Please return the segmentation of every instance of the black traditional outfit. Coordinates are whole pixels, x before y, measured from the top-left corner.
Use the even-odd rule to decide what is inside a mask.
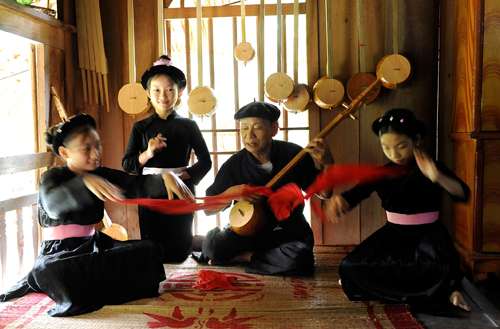
[[[352,208],[370,195],[373,191],[377,191],[382,203],[382,207],[387,211],[389,222],[366,239],[344,258],[340,265],[339,273],[342,281],[342,288],[350,300],[379,300],[390,302],[418,304],[432,302],[440,303],[445,301],[452,291],[458,289],[461,278],[458,256],[447,230],[439,218],[439,211],[442,189],[440,185],[434,183],[424,176],[414,161],[407,166],[408,173],[400,177],[357,186],[341,194]],[[442,164],[437,161],[436,165],[441,172],[459,181],[465,193],[465,198],[452,197],[458,201],[466,201],[470,189],[456,175]],[[424,223],[413,222],[412,218],[425,218]],[[399,166],[391,162],[388,166]]]
[[[182,117],[174,111],[164,120],[155,113],[145,119],[134,124],[129,140],[127,149],[122,161],[122,165],[125,171],[136,174],[142,174],[144,168],[168,168],[174,171],[186,170],[192,178],[184,182],[194,192],[194,188],[210,169],[211,165],[211,158],[202,135],[196,123],[192,120]],[[155,241],[162,250],[163,262],[182,262],[190,254],[192,241],[192,225],[193,215],[167,215],[156,212],[143,207],[139,207],[139,220],[142,239],[149,239]],[[142,167],[139,162],[139,154],[147,150],[149,139],[156,137],[159,132],[167,139],[167,147],[160,150]],[[198,160],[192,166],[188,166],[193,149]]]
[[[38,214],[39,224],[43,227],[45,240],[41,243],[41,251],[28,275],[7,293],[0,296],[1,302],[20,296],[32,291],[44,292],[57,303],[48,313],[53,316],[65,316],[81,314],[96,310],[107,304],[117,304],[136,299],[157,296],[160,282],[165,279],[164,269],[157,249],[152,241],[117,241],[100,232],[95,232],[92,225],[100,222],[103,217],[104,203],[85,187],[82,177],[65,167],[51,168],[43,175],[39,191]],[[101,167],[89,173],[102,177],[123,190],[125,196],[130,198],[143,197],[166,197],[166,191],[162,178],[158,176],[136,176],[112,169]],[[87,236],[78,235],[60,239],[54,239],[58,234],[59,228],[73,230],[83,228],[92,230]]]
[[[303,205],[294,211],[288,219],[278,222],[268,208],[267,227],[252,237],[241,236],[235,233],[229,227],[222,230],[218,228],[209,231],[203,243],[203,255],[216,263],[224,263],[244,252],[254,252],[246,270],[253,273],[279,275],[298,275],[311,273],[314,267],[313,245],[314,241],[312,231],[303,214]],[[222,165],[213,183],[206,191],[206,195],[214,195],[222,193],[228,188],[235,185],[244,184],[263,186],[283,168],[302,148],[298,145],[288,142],[273,140],[271,145],[270,160],[272,167],[272,171],[266,171],[260,163],[245,148],[231,157]],[[305,189],[312,183],[319,172],[315,167],[311,157],[307,154],[299,163],[272,187],[276,188],[292,182]]]

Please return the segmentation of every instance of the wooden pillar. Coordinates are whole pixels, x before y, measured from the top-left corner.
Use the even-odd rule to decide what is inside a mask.
[[[109,77],[110,112],[101,114],[102,118],[100,134],[103,142],[103,161],[104,165],[121,170],[121,162],[133,123],[144,117],[144,114],[133,116],[124,113],[117,104],[117,97],[119,89],[128,82],[127,13],[127,1],[123,0],[115,1],[108,1],[100,0],[101,16],[107,18],[103,20],[103,28],[105,49],[109,65]],[[157,0],[135,0],[134,5],[135,62],[137,75],[136,80],[138,82],[142,74],[158,56],[158,30],[156,17],[157,13]],[[136,206],[128,206],[128,207],[107,203],[106,208],[112,220],[126,227],[130,238],[140,238]]]
[[[0,282],[5,282],[6,276],[7,259],[6,258],[7,253],[6,246],[7,248],[6,226],[6,222],[5,213],[4,211],[0,209]]]
[[[500,100],[498,99],[500,62],[500,57],[498,53],[500,28],[498,23],[500,15],[500,5],[498,1],[484,0],[465,0],[455,7],[447,1],[442,6],[442,15],[447,18],[454,17],[443,32],[447,38],[455,37],[452,49],[447,42],[442,47],[447,55],[443,60],[447,67],[451,67],[452,93],[444,96],[444,102],[453,105],[450,117],[451,141],[453,148],[453,159],[451,163],[459,177],[463,179],[471,189],[470,197],[467,203],[455,203],[452,224],[455,240],[466,269],[476,279],[484,279],[487,272],[500,272],[500,226],[498,219],[500,212],[500,199],[497,192],[500,188]],[[446,113],[443,107],[442,116]]]

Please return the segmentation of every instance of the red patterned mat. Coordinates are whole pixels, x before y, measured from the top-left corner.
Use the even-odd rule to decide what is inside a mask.
[[[267,328],[271,329],[332,328],[419,329],[423,328],[414,318],[404,305],[385,305],[378,303],[353,303],[347,300],[337,282],[336,266],[319,266],[313,278],[288,278],[263,276],[248,274],[237,268],[209,267],[232,277],[233,285],[238,289],[226,290],[203,291],[193,287],[200,267],[192,261],[188,261],[181,265],[165,266],[168,278],[162,285],[162,293],[158,298],[138,300],[124,305],[107,306],[97,312],[69,318],[52,318],[46,315],[46,311],[53,305],[52,301],[43,294],[31,294],[14,301],[0,304],[0,328],[68,328],[72,329],[103,328],[175,328],[240,329]]]

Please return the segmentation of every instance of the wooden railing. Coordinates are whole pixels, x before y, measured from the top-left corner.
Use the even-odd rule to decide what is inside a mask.
[[[0,201],[0,290],[2,291],[9,287],[5,286],[12,283],[12,275],[20,276],[23,269],[31,267],[38,252],[40,241],[40,232],[37,217],[37,193],[33,193],[5,200]],[[42,153],[13,156],[0,158],[0,176],[9,175],[21,172],[36,170],[35,175],[35,183],[38,187],[38,183],[41,170],[51,166],[54,161],[54,157],[50,152]],[[32,240],[32,252],[27,253],[25,242]],[[31,225],[24,225],[26,221],[31,221]],[[7,227],[7,218],[9,218],[9,230]],[[7,270],[10,279],[7,278]],[[11,235],[7,236],[8,231]],[[9,188],[5,186],[1,188]],[[11,225],[15,226],[13,229]]]

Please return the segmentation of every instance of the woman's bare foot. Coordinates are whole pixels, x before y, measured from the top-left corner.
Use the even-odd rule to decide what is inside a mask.
[[[471,309],[469,305],[465,300],[465,299],[462,294],[462,293],[456,290],[452,292],[449,298],[450,302],[455,306],[460,308],[466,311],[470,311]]]

